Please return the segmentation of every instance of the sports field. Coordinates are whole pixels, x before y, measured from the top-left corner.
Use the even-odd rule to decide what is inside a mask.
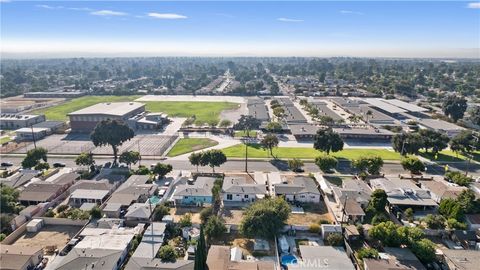
[[[52,120],[63,121],[68,120],[67,114],[98,103],[106,102],[110,102],[133,101],[141,96],[133,95],[131,96],[85,96],[73,99],[61,104],[60,105],[33,111],[32,113],[37,114],[45,114],[48,120]]]
[[[145,101],[146,106],[146,110],[154,112],[163,112],[167,114],[172,117],[190,117],[194,115],[196,119],[195,122],[196,125],[211,124],[217,124],[220,119],[220,115],[223,110],[234,109],[238,108],[240,105],[237,103],[224,102],[188,101]]]
[[[172,117],[190,117],[194,115],[196,116],[195,124],[199,125],[206,124],[215,124],[219,122],[221,111],[229,109],[234,109],[239,107],[239,103],[221,102],[207,102],[203,101],[199,102],[191,101],[146,101],[146,110],[153,112],[163,112]],[[102,102],[110,102],[133,101],[141,96],[133,95],[131,96],[86,96],[70,100],[57,106],[36,110],[31,113],[45,114],[48,120],[53,120],[64,121],[68,119],[67,114],[74,111]]]
[[[370,155],[377,155],[381,157],[385,160],[401,160],[401,155],[395,152],[384,149],[346,149],[339,152],[331,153],[331,155],[337,158],[351,160]],[[287,158],[314,159],[323,153],[312,148],[281,147],[273,148],[273,155],[278,158]],[[272,158],[267,150],[261,147],[261,145],[256,144],[254,145],[249,145],[248,150],[248,156],[252,158]],[[222,150],[227,157],[240,158],[245,156],[245,147],[242,143],[234,146],[228,147]]]
[[[206,138],[181,138],[169,152],[166,156],[172,157],[191,152],[203,149],[214,146],[218,144],[218,142],[214,140]]]

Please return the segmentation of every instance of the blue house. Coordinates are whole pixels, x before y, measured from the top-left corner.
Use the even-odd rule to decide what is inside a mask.
[[[200,206],[204,204],[210,204],[213,202],[212,191],[216,178],[212,177],[198,177],[194,182],[187,181],[187,183],[178,186],[175,191],[173,197],[175,204],[180,205],[195,205]]]

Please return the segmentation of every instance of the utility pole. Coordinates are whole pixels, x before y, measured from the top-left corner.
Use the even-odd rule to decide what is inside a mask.
[[[38,148],[36,147],[36,143],[35,136],[33,128],[33,123],[31,126],[31,131],[34,147],[34,149]]]
[[[248,172],[248,140],[247,138],[249,137],[246,137],[245,140],[245,172],[249,173]]]

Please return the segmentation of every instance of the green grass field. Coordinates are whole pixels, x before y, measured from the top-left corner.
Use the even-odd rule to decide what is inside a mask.
[[[149,101],[145,102],[146,106],[146,110],[154,112],[163,112],[167,114],[172,117],[190,117],[194,114],[196,118],[195,123],[196,125],[209,124],[217,124],[220,119],[220,113],[224,110],[239,108],[239,104],[235,103],[225,102],[200,102],[190,101],[185,102],[183,101]]]
[[[38,114],[45,114],[48,120],[52,120],[63,121],[68,120],[67,114],[98,103],[106,102],[110,102],[133,101],[141,96],[85,96],[78,98],[73,99],[59,105],[43,109],[36,110],[31,113]]]
[[[202,149],[214,146],[218,144],[218,142],[214,140],[206,138],[181,138],[169,152],[166,156],[172,157]]]
[[[228,109],[233,109],[238,108],[239,104],[227,102],[200,102],[190,101],[186,102],[178,101],[151,101],[147,102],[142,102],[146,104],[146,110],[153,112],[163,112],[173,117],[190,117],[195,114],[196,118],[195,124],[199,125],[203,124],[218,123],[221,111]],[[68,120],[67,114],[92,105],[103,102],[110,102],[133,101],[141,96],[133,95],[131,96],[86,96],[70,100],[60,105],[34,111],[31,113],[41,114],[45,114],[48,120],[54,120],[63,121]]]
[[[245,131],[243,130],[241,131],[235,131],[234,136],[235,137],[239,138],[240,137],[245,137],[247,135]],[[250,137],[256,137],[257,135],[257,131],[250,131],[249,134]]]
[[[0,138],[0,144],[3,144],[11,141],[12,140],[11,137],[7,136],[5,137]]]
[[[436,159],[435,158],[431,153],[426,153],[423,151],[421,151],[420,155],[424,157],[433,161],[448,162],[459,162],[468,160],[468,158],[467,157],[460,154],[458,154],[450,150],[442,150],[438,155]],[[480,162],[480,151],[478,151],[473,154],[473,160],[478,161]]]
[[[364,156],[371,155],[378,155],[385,160],[401,160],[401,155],[395,152],[383,149],[345,149],[345,150],[330,154],[340,159],[357,159]],[[288,159],[292,158],[309,159],[313,159],[323,153],[312,148],[281,147],[273,148],[273,154],[278,158],[284,158]],[[243,144],[239,144],[223,149],[222,150],[227,157],[240,158],[245,156],[245,147]],[[249,145],[248,150],[248,156],[252,158],[271,158],[269,151],[264,149],[259,145]]]

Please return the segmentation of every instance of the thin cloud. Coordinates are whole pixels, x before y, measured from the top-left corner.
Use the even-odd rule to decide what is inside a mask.
[[[77,8],[79,7],[67,7],[69,8],[65,8],[69,10],[80,11],[92,11],[92,9],[91,8],[83,7]]]
[[[341,15],[342,14],[346,14],[359,15],[364,15],[364,13],[356,11],[348,10],[340,10]]]
[[[128,14],[124,12],[115,11],[109,10],[101,10],[97,11],[94,11],[90,13],[91,15],[100,16],[127,16]]]
[[[61,6],[53,6],[42,4],[40,5],[36,5],[36,7],[40,8],[53,10],[56,9],[62,9],[65,7]]]
[[[468,3],[467,8],[474,9],[480,9],[480,2],[471,2],[473,3]]]
[[[281,17],[283,18],[277,18],[278,21],[287,22],[303,22],[305,21],[301,19],[285,18]]]
[[[11,0],[0,0],[0,3],[7,3],[11,2]]]
[[[147,16],[158,19],[165,19],[169,20],[182,19],[187,19],[188,17],[184,15],[172,13],[160,13],[150,12],[152,13],[148,13]]]

